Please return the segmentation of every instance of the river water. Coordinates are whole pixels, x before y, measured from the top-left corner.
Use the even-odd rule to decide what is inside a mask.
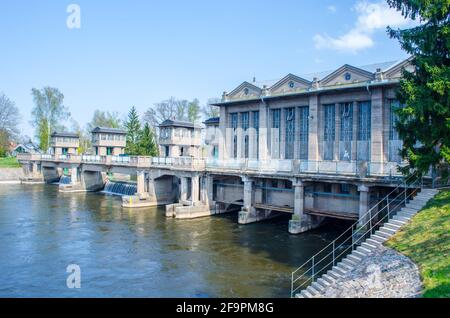
[[[290,297],[290,273],[343,230],[344,224],[330,223],[318,229],[299,235],[291,235],[287,232],[289,216],[249,225],[238,225],[236,213],[190,220],[178,220],[165,217],[163,208],[123,209],[120,197],[96,193],[60,193],[55,185],[0,185],[0,297]],[[66,271],[68,264],[78,264],[81,270],[81,289],[69,289],[66,284],[68,275]]]

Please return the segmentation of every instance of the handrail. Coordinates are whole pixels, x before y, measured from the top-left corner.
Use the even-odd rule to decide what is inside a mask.
[[[363,238],[368,232],[366,232],[354,243],[354,235],[361,231],[370,222],[369,232],[381,222],[377,222],[374,226],[372,222],[373,219],[386,209],[388,209],[388,218],[389,220],[391,208],[390,209],[390,204],[399,197],[404,195],[404,197],[399,204],[398,204],[393,208],[395,209],[408,199],[414,192],[407,195],[407,184],[410,185],[414,184],[419,181],[420,177],[411,182],[412,178],[417,176],[414,174],[408,177],[402,184],[398,186],[367,211],[366,213],[362,215],[358,221],[353,224],[330,243],[315,254],[294,271],[291,274],[291,297],[294,297],[294,293],[306,284],[310,280],[314,281],[314,277],[318,275],[322,270],[333,264],[333,267],[338,258],[343,255],[343,252],[336,257],[335,252],[343,246],[349,239],[348,237],[336,247],[338,240],[351,231],[352,244],[350,246],[352,249],[362,236]],[[332,255],[332,261],[323,267],[319,272],[315,271],[315,267],[323,262],[327,258]],[[303,278],[310,272],[312,272],[311,277],[302,284],[294,288],[294,284],[302,278]],[[387,205],[373,214],[373,210],[379,206],[379,205],[387,199]],[[371,217],[355,231],[354,228],[361,220],[365,220],[368,215]],[[400,188],[404,188],[404,190],[398,194],[389,202],[389,197]],[[328,253],[317,261],[319,255],[332,246],[332,251]],[[296,278],[294,278],[297,273],[303,269],[303,273]],[[306,266],[310,263],[312,264],[310,267]],[[346,251],[350,248],[348,247],[343,251]],[[306,270],[305,267],[309,267]]]

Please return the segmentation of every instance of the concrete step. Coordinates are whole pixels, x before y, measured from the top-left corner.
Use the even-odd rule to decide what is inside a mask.
[[[328,288],[326,287],[330,286],[330,283],[326,281],[322,278],[319,278],[315,283],[319,284],[320,285],[324,288]]]
[[[401,226],[394,223],[392,223],[388,222],[390,223],[386,223],[385,222],[384,227],[392,229],[392,230],[397,231],[399,229],[400,229]]]
[[[365,243],[370,245],[373,246],[371,251],[372,251],[377,248],[378,248],[378,247],[381,243],[379,241],[375,240],[371,237],[372,238],[368,238]],[[368,247],[364,246],[362,246],[366,248]]]
[[[409,213],[414,213],[414,214],[418,212],[420,210],[409,208],[405,208],[407,207],[403,208],[399,211]]]
[[[345,275],[347,271],[337,266],[333,266],[332,270],[338,274],[342,276],[344,276]]]
[[[320,293],[320,291],[316,290],[311,284],[306,290],[311,294],[314,296],[319,295]]]
[[[354,255],[361,258],[362,259],[366,257],[367,255],[367,254],[359,250],[354,250],[352,253],[352,255]]]
[[[302,290],[301,293],[301,295],[305,298],[311,298],[314,296],[312,295],[306,290]]]
[[[379,236],[374,234],[374,235],[371,236],[371,239],[381,244],[382,243],[386,241],[386,238],[381,236]]]
[[[327,274],[324,274],[322,277],[322,279],[326,281],[330,284],[333,284],[335,281],[335,279]]]
[[[342,276],[334,271],[335,270],[331,270],[327,272],[327,276],[328,275],[336,280],[341,278]]]
[[[352,266],[349,266],[348,264],[341,261],[337,266],[344,268],[347,271],[351,270],[355,267]]]
[[[401,211],[397,213],[397,215],[402,216],[408,218],[412,218],[416,213],[403,212]]]
[[[368,249],[372,251],[376,249],[378,247],[379,243],[378,242],[376,243],[368,241],[367,241],[363,243],[362,242],[361,246]]]
[[[295,298],[306,298],[300,293],[296,294],[295,293]]]
[[[400,227],[406,224],[406,222],[393,219],[392,219],[388,222],[391,224],[395,224],[400,226]]]
[[[347,258],[353,261],[358,263],[359,262],[363,259],[362,258],[358,256],[351,254],[347,256]]]
[[[405,224],[411,219],[409,218],[408,218],[398,215],[396,215],[391,219],[395,220],[405,222]]]
[[[425,204],[413,202],[406,204],[406,208],[410,208],[414,209],[421,210]]]
[[[342,260],[342,263],[346,263],[345,264],[352,267],[353,269],[357,264],[357,262],[355,262],[352,260],[346,258]]]
[[[378,229],[382,232],[384,232],[391,235],[395,234],[397,231],[398,230],[387,227],[385,225],[382,227]]]
[[[326,288],[318,283],[317,282],[317,281],[311,284],[311,286],[321,294],[325,292],[326,290]]]
[[[359,246],[356,250],[366,254],[367,255],[371,254],[372,252],[372,251],[362,246]]]
[[[384,232],[378,231],[377,230],[374,234],[385,238],[386,240],[390,238],[393,235],[388,234]]]

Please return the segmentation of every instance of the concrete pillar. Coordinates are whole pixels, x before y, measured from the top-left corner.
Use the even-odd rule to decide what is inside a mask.
[[[145,172],[143,171],[137,171],[137,194],[141,194],[145,192]]]
[[[181,185],[180,194],[180,198],[182,201],[186,201],[187,199],[187,191],[188,189],[187,180],[188,182],[187,177],[180,177]]]
[[[243,210],[246,211],[250,211],[254,202],[254,201],[253,180],[247,177],[243,177],[244,186],[243,205]]]
[[[210,206],[214,204],[213,199],[213,177],[210,175],[208,175],[201,178],[203,179],[202,186],[202,191],[203,189],[202,197],[202,201],[206,204],[210,205]]]
[[[193,204],[199,201],[199,176],[197,175],[195,175],[191,177],[191,194],[192,204]]]
[[[79,180],[78,179],[78,167],[72,167],[71,170],[71,184],[77,184]]]
[[[228,138],[230,137],[228,131],[229,131],[228,126],[228,114],[226,109],[228,108],[224,107],[220,107],[220,120],[217,139],[218,137],[219,153],[219,159],[221,160],[225,160],[229,158],[230,142],[232,141]]]
[[[267,145],[268,139],[268,118],[267,114],[268,110],[268,106],[265,102],[261,102],[259,109],[259,122],[260,126],[259,131],[259,160],[266,160],[270,158],[268,155],[268,149]]]
[[[313,95],[315,96],[310,96],[309,101],[309,113],[308,130],[309,128],[308,137],[308,160],[315,161],[319,160],[319,142],[322,140],[319,140],[319,102],[318,95]]]
[[[149,197],[150,198],[153,200],[154,199],[156,199],[155,184],[155,180],[151,177],[149,177],[147,186]]]
[[[358,186],[359,196],[359,225],[361,226],[365,225],[365,223],[369,221],[370,217],[365,214],[368,212],[369,208],[369,187],[365,185],[360,185]]]
[[[382,108],[383,102],[383,93],[382,88],[372,88],[371,91],[372,95],[371,96],[371,148],[370,152],[371,156],[371,162],[376,162],[378,163],[383,162],[383,112]]]
[[[301,218],[304,214],[305,201],[304,198],[304,183],[298,180],[294,180],[296,181],[293,181],[294,193],[294,215],[295,215]]]

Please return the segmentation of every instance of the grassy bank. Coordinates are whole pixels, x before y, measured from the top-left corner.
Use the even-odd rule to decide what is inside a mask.
[[[20,165],[16,158],[12,157],[0,157],[0,168],[19,168],[20,166]]]
[[[417,214],[405,228],[388,241],[386,245],[409,257],[414,262],[419,266],[424,289],[423,297],[450,297],[450,194],[450,190],[442,190],[434,199],[430,201],[421,212]]]

